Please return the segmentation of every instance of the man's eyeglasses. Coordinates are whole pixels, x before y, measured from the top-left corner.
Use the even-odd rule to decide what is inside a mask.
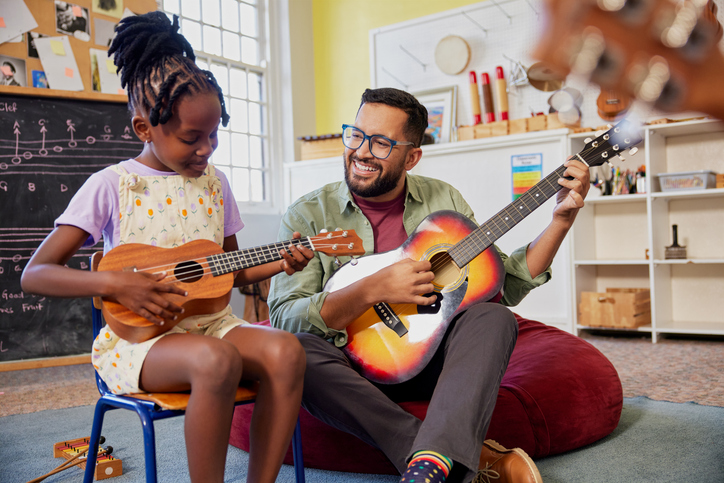
[[[370,153],[376,158],[381,159],[385,159],[389,157],[393,148],[397,145],[414,145],[414,142],[401,142],[392,140],[382,135],[376,135],[368,136],[361,130],[353,126],[343,124],[343,132],[342,136],[343,144],[348,148],[354,150],[359,149],[367,139],[368,140]]]

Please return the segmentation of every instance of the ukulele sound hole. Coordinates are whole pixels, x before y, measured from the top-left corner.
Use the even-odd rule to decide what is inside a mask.
[[[460,271],[447,252],[441,252],[432,256],[430,260],[432,266],[432,270],[435,275],[435,279],[433,280],[433,284],[442,288],[453,284],[460,278]]]
[[[203,267],[199,263],[191,261],[186,261],[177,265],[174,270],[174,275],[178,281],[186,283],[193,283],[201,279],[204,274]]]

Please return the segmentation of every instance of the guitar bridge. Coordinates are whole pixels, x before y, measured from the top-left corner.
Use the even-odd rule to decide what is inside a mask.
[[[388,304],[383,302],[374,305],[373,307],[376,313],[383,323],[397,334],[400,338],[407,334],[408,330],[399,318]]]

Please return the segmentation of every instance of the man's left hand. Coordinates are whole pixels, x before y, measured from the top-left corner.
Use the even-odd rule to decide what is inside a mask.
[[[558,182],[563,188],[557,193],[556,200],[556,206],[553,212],[553,217],[572,224],[579,209],[584,206],[584,200],[590,188],[590,178],[588,166],[571,156],[564,164],[567,168],[564,172],[564,177],[559,179]],[[571,177],[574,179],[568,179],[565,177]]]

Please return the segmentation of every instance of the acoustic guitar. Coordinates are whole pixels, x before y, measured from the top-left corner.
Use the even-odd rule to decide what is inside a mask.
[[[142,244],[126,244],[115,247],[104,256],[98,264],[97,271],[128,271],[156,273],[166,271],[168,276],[161,282],[181,285],[188,295],[162,294],[164,298],[185,309],[176,320],[164,319],[164,325],[156,325],[122,305],[106,298],[101,299],[103,317],[116,335],[131,342],[142,342],[168,331],[184,319],[193,315],[212,314],[224,309],[230,301],[234,278],[233,272],[270,262],[281,260],[280,250],[286,250],[290,244],[299,245],[332,256],[359,256],[365,253],[362,241],[353,230],[339,230],[301,239],[284,241],[257,247],[230,252],[226,252],[215,242],[208,240],[195,240],[175,248],[163,248]]]
[[[567,168],[561,166],[539,182],[485,223],[478,227],[467,217],[452,211],[438,211],[427,216],[400,247],[392,251],[362,257],[340,267],[325,284],[324,291],[334,292],[403,259],[430,260],[435,277],[433,283],[437,300],[432,306],[379,303],[370,308],[347,327],[348,341],[344,351],[365,377],[374,382],[389,384],[403,382],[418,374],[429,361],[439,345],[452,319],[459,313],[474,304],[491,300],[500,293],[506,273],[496,248],[489,249],[494,242],[561,189],[557,181]],[[628,121],[623,121],[595,139],[587,141],[583,150],[575,156],[590,166],[600,165],[641,141],[638,127]]]
[[[724,120],[724,95],[719,87],[724,79],[724,57],[717,44],[722,36],[722,27],[716,18],[717,6],[710,0],[546,0],[546,27],[533,55],[564,75],[572,73],[590,80],[605,89],[614,89],[665,112],[680,112],[689,110],[706,113]]]

